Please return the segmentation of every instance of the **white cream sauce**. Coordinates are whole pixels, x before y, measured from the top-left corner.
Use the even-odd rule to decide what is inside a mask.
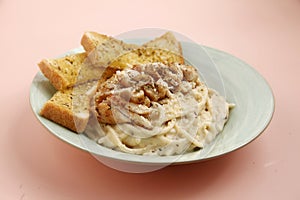
[[[134,105],[130,102],[124,107],[117,108],[120,109],[125,109],[124,113],[132,118],[136,117],[140,121],[144,122],[148,125],[143,126],[132,123],[124,123],[113,125],[101,125],[101,131],[98,127],[98,137],[95,137],[98,143],[106,147],[129,153],[145,155],[171,155],[182,154],[186,152],[193,151],[194,148],[201,149],[211,142],[222,131],[229,116],[229,109],[233,106],[215,91],[206,87],[204,84],[199,81],[199,77],[195,80],[186,81],[185,77],[193,77],[194,74],[185,74],[187,67],[180,65],[173,65],[174,72],[171,76],[180,77],[179,82],[175,82],[166,75],[170,71],[166,71],[168,67],[160,63],[153,63],[155,64],[141,65],[138,71],[130,69],[117,72],[117,76],[122,77],[126,77],[122,84],[126,84],[131,92],[136,89],[137,85],[141,86],[150,82],[168,89],[165,99],[157,102],[153,102],[149,108],[142,105]],[[151,72],[161,71],[160,78],[156,79],[147,74],[147,70]],[[140,113],[151,113],[145,117]],[[142,79],[137,84],[134,81],[140,78]],[[131,108],[137,111],[131,112]],[[119,89],[111,92],[116,93]]]

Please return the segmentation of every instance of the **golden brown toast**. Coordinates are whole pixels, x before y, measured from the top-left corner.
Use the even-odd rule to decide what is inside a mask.
[[[89,119],[90,111],[90,101],[91,95],[87,92],[94,87],[97,82],[91,82],[86,84],[85,84],[62,91],[58,91],[54,94],[52,98],[46,102],[40,112],[40,115],[77,133],[80,133],[84,131]]]

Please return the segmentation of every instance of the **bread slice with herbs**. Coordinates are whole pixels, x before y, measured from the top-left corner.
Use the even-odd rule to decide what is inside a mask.
[[[139,48],[141,46],[134,44],[128,44],[120,40],[99,33],[93,32],[85,32],[81,40],[81,44],[85,50],[89,57],[89,58],[93,65],[102,67],[107,66],[114,60],[118,57],[132,50]]]
[[[73,86],[80,71],[82,64],[85,60],[87,58],[87,54],[85,53],[79,53],[77,54],[68,55],[66,56],[61,58],[51,59],[44,59],[40,62],[38,64],[39,68],[46,78],[48,78],[50,82],[56,89],[61,91]]]
[[[157,63],[157,62],[165,64],[170,64],[177,63],[184,64],[184,60],[183,57],[174,52],[163,49],[157,48],[152,48],[148,47],[150,48],[141,48],[133,50],[124,54],[120,56],[111,63],[110,66],[112,68],[121,69],[130,68],[138,64],[142,64]]]
[[[98,82],[95,81],[85,84],[62,91],[57,91],[44,105],[40,112],[40,115],[48,119],[69,129],[77,133],[80,133],[84,131],[87,125],[89,119],[90,113],[90,99],[94,91],[93,90]]]
[[[182,50],[181,42],[177,40],[177,39],[173,33],[169,31],[164,34],[142,45],[144,47],[149,48],[156,48],[164,50],[173,52],[173,53],[178,55],[181,59],[180,63],[184,63],[183,55]]]
[[[131,50],[139,47],[139,45],[133,44],[128,44],[122,41],[107,35],[91,31],[88,31],[84,33],[81,39],[81,44],[84,48],[85,50],[88,54],[94,51],[97,47],[101,47],[102,48],[97,50],[101,50],[105,51],[102,53],[105,53],[107,47],[108,48],[114,46],[118,51],[129,50]]]

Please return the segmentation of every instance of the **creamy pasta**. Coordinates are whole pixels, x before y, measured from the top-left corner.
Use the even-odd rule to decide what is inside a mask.
[[[211,142],[223,129],[229,115],[229,110],[232,105],[226,102],[225,98],[221,96],[215,91],[208,88],[205,84],[200,81],[198,74],[195,68],[191,66],[178,64],[166,65],[159,63],[152,63],[150,64],[142,64],[134,66],[132,68],[119,71],[109,80],[99,85],[94,100],[95,115],[99,124],[96,133],[90,134],[96,131],[90,127],[86,131],[88,135],[92,135],[99,144],[109,148],[128,153],[143,155],[176,155],[201,149]]]

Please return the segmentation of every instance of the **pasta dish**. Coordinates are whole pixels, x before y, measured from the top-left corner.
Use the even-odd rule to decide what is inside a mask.
[[[176,155],[201,149],[215,138],[217,134],[221,132],[228,118],[229,110],[233,105],[226,102],[225,98],[221,96],[215,91],[207,87],[200,79],[197,70],[192,66],[181,64],[175,64],[167,65],[160,63],[150,63],[148,64],[139,64],[121,71],[117,71],[110,79],[98,85],[96,93],[93,100],[94,106],[95,117],[98,124],[96,129],[94,124],[86,129],[86,133],[100,144],[111,149],[133,154],[146,155]]]

